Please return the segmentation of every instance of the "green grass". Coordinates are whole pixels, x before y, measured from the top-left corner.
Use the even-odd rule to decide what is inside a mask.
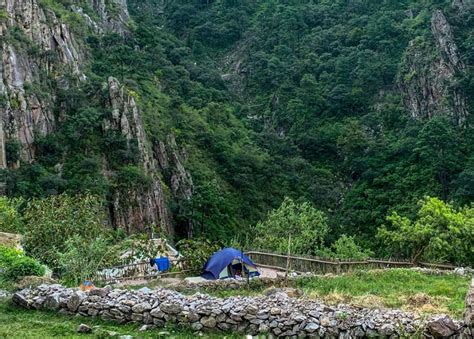
[[[51,312],[28,310],[19,308],[7,301],[0,301],[0,338],[51,338],[55,337],[68,338],[95,338],[106,337],[99,332],[111,331],[115,332],[119,335],[130,335],[136,338],[193,338],[197,336],[189,329],[177,329],[172,327],[156,329],[143,332],[139,332],[140,324],[124,324],[120,325],[112,322],[106,322],[99,319],[80,317],[74,317],[56,314]],[[91,327],[96,326],[100,327],[93,334],[81,334],[77,333],[77,327],[82,323],[86,324]],[[206,334],[206,337],[222,337],[222,336]],[[241,336],[226,336],[229,338],[241,338]]]
[[[393,308],[417,312],[421,314],[432,314],[445,313],[455,318],[461,318],[464,308],[464,301],[470,281],[470,277],[463,277],[455,275],[431,275],[407,269],[392,269],[388,270],[359,271],[339,276],[324,276],[301,278],[292,281],[291,286],[301,289],[306,297],[319,299],[328,304],[346,303],[364,307]],[[250,286],[234,290],[224,289],[211,290],[201,289],[200,292],[220,297],[240,296],[253,296],[261,294],[267,287],[255,280]]]
[[[340,276],[328,277],[318,277],[304,278],[297,280],[297,286],[303,290],[309,296],[321,298],[325,301],[359,303],[363,306],[381,306],[417,311],[424,313],[435,313],[444,312],[458,318],[462,315],[464,308],[464,301],[471,278],[454,275],[430,275],[407,269],[390,269],[392,270],[368,271],[362,271]]]

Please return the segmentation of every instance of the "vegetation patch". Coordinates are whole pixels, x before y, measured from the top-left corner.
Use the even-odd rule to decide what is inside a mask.
[[[456,318],[461,318],[464,308],[464,301],[469,285],[470,278],[452,274],[438,275],[431,275],[407,269],[392,269],[388,270],[362,271],[339,276],[302,278],[296,280],[296,285],[303,290],[310,297],[319,298],[330,304],[349,303],[366,307],[386,307],[431,314],[442,313],[447,313]]]
[[[139,332],[140,324],[119,324],[102,321],[99,319],[83,319],[76,317],[72,317],[55,314],[51,312],[40,312],[33,310],[27,310],[19,308],[6,301],[0,301],[0,338],[49,338],[56,337],[79,338],[94,338],[109,337],[112,333],[117,337],[121,335],[130,335],[134,337],[145,338],[194,338],[195,336],[191,330],[185,329],[178,329],[173,327],[161,328],[146,332]],[[77,328],[81,323],[85,323],[94,329],[93,333],[89,334],[81,334],[77,333]],[[235,336],[236,339],[241,336]]]

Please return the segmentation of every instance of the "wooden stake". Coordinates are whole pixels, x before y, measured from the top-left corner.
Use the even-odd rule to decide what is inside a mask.
[[[285,283],[286,285],[288,274],[289,274],[290,264],[291,246],[291,232],[289,235],[288,245],[287,258],[286,270],[285,275]]]

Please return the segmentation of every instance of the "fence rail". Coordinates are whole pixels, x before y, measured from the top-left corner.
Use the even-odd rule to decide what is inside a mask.
[[[353,271],[359,269],[380,269],[384,268],[423,267],[433,268],[445,270],[450,270],[455,268],[455,266],[445,264],[423,263],[421,262],[416,265],[409,261],[395,260],[370,259],[366,260],[333,260],[309,257],[291,256],[284,255],[259,251],[247,251],[246,255],[250,257],[254,263],[258,266],[285,270],[287,266],[287,262],[289,259],[289,266],[291,271],[301,273],[308,272],[324,274],[329,273],[339,274],[340,273]]]

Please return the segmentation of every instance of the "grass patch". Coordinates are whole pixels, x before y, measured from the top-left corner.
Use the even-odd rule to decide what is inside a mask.
[[[456,318],[461,318],[464,308],[464,301],[471,278],[454,275],[430,275],[408,269],[392,269],[390,270],[362,271],[344,275],[331,277],[317,277],[301,278],[296,281],[297,287],[301,288],[308,296],[322,299],[329,304],[349,303],[367,307],[383,307],[396,308],[430,314],[437,313],[447,313]]]
[[[172,327],[163,328],[142,332],[138,330],[141,326],[140,324],[124,324],[120,325],[112,322],[106,322],[96,318],[77,317],[73,317],[56,314],[51,312],[30,310],[19,308],[7,301],[0,301],[0,338],[49,338],[56,337],[79,338],[94,338],[107,337],[106,331],[116,332],[119,335],[130,335],[136,338],[195,338],[196,336],[190,329],[179,329]],[[98,329],[92,334],[81,334],[77,333],[77,327],[82,323],[87,324],[89,327],[98,326]],[[217,338],[222,336],[206,334],[206,337]],[[240,338],[243,336],[226,336],[229,338]]]

